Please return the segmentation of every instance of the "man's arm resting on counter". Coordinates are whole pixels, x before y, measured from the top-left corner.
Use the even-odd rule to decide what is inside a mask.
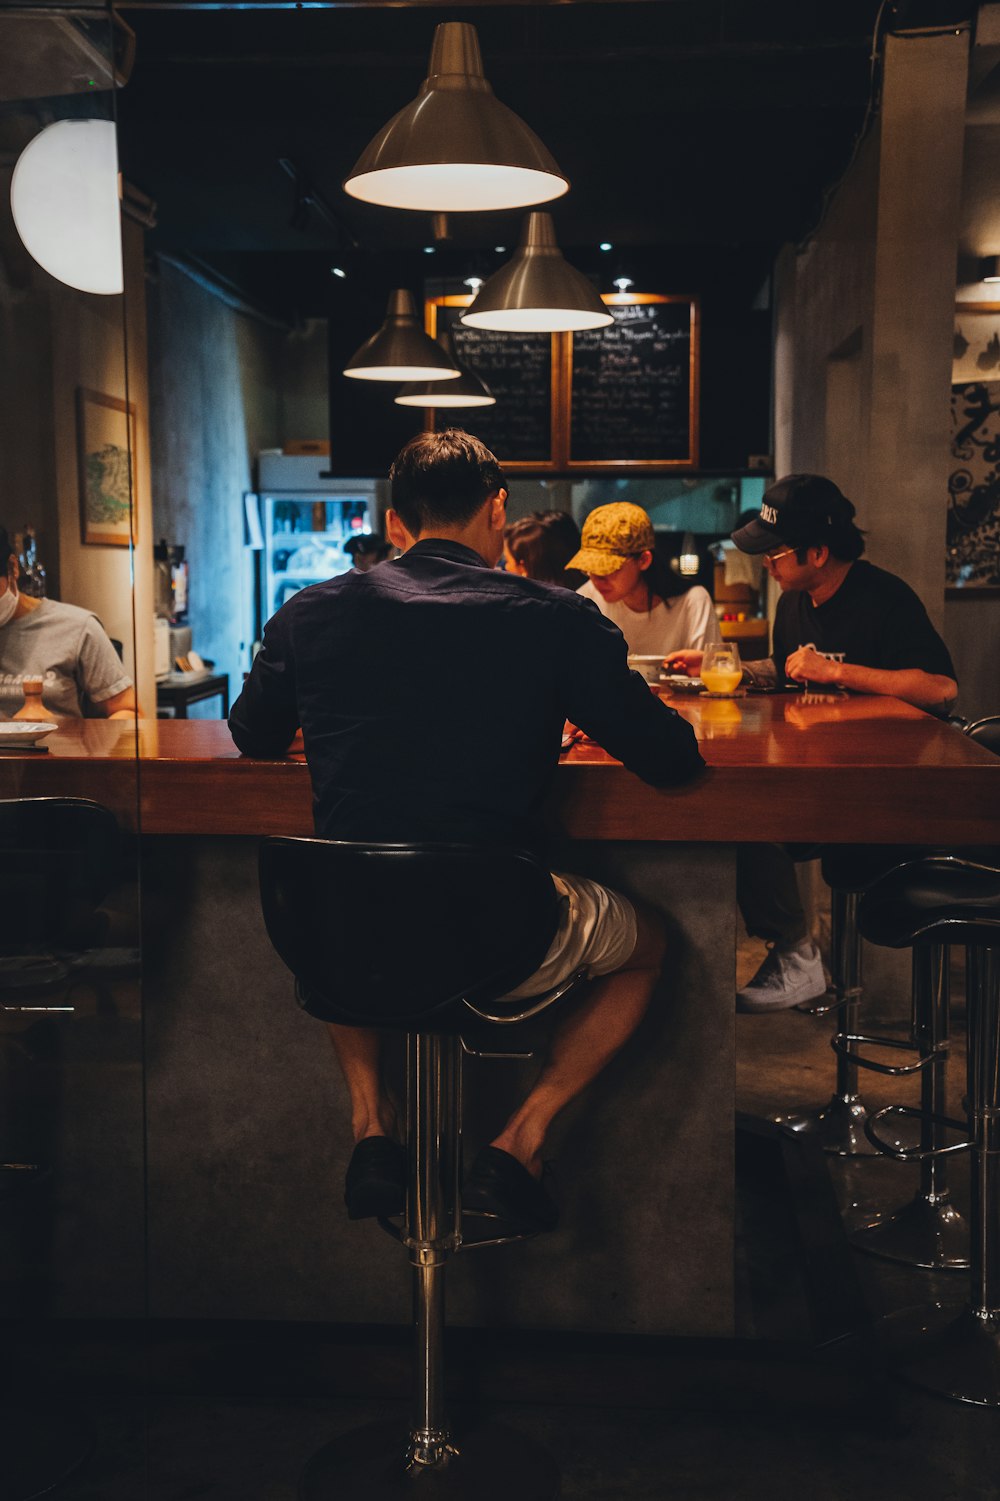
[[[573,669],[572,679],[567,685],[566,710],[568,719],[644,781],[654,786],[671,786],[689,781],[705,768],[692,727],[674,710],[662,703],[640,676],[627,668],[627,648],[619,630],[591,607],[596,620],[577,621],[578,636],[566,652]]]
[[[108,719],[136,719],[138,712],[137,700],[134,687],[129,687],[105,700],[99,703],[98,708]]]
[[[786,674],[793,679],[818,683],[832,683],[855,692],[895,697],[924,710],[941,710],[954,701],[958,692],[958,685],[951,677],[929,673],[919,668],[884,669],[832,661],[803,646],[789,656],[786,663]]]
[[[231,709],[228,722],[234,742],[244,755],[262,758],[272,758],[284,755],[298,730],[298,714],[293,671],[280,629],[274,618],[268,625],[263,643],[241,692]]]

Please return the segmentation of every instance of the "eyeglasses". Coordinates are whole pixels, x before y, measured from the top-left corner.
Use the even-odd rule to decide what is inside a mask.
[[[764,561],[772,565],[784,557],[795,553],[796,549],[787,547],[776,552],[768,552],[764,554]]]

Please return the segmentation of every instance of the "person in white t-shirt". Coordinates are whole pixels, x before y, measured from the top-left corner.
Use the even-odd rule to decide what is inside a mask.
[[[567,569],[578,569],[590,575],[578,592],[596,604],[600,612],[620,627],[632,655],[666,655],[683,649],[700,649],[722,638],[711,595],[700,585],[686,589],[656,555],[654,528],[644,509],[628,502],[616,502],[594,509],[583,524],[580,550],[566,564]]]

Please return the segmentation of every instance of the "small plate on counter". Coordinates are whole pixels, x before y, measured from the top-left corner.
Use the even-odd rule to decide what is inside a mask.
[[[0,751],[9,751],[33,748],[43,739],[57,728],[57,723],[50,721],[12,721],[0,722]]]
[[[704,691],[705,686],[700,678],[681,675],[668,675],[662,681],[662,686],[681,692],[695,693]]]

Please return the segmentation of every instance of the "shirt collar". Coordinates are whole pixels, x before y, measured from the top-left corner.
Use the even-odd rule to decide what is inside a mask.
[[[428,538],[419,541],[409,548],[400,561],[412,557],[434,557],[471,566],[489,569],[490,565],[474,550],[464,545],[448,539],[438,538]]]

